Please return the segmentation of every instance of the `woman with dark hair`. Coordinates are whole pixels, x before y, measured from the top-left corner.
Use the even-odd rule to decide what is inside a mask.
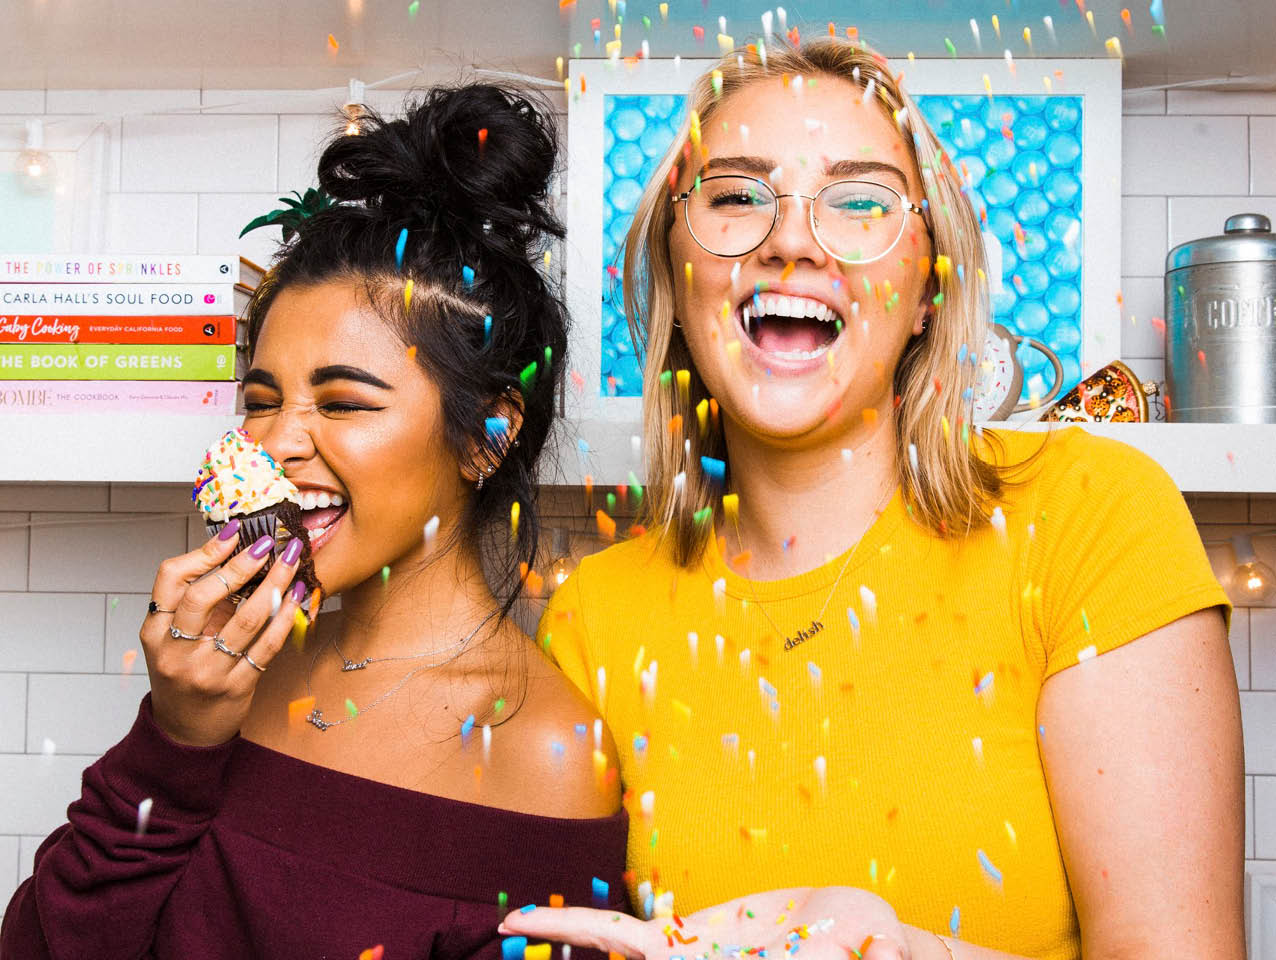
[[[327,147],[318,166],[320,185],[340,203],[310,218],[280,255],[249,307],[251,369],[245,377],[245,433],[264,447],[298,491],[317,578],[342,607],[315,620],[302,648],[286,642],[300,605],[299,550],[286,550],[237,607],[230,599],[266,565],[270,542],[237,552],[234,520],[200,548],[161,563],[141,633],[152,684],[132,731],[84,774],[82,796],[36,854],[35,871],[8,906],[0,944],[5,957],[355,957],[381,946],[386,956],[498,956],[498,908],[562,896],[569,902],[624,902],[622,876],[627,819],[619,804],[614,750],[588,704],[507,616],[536,548],[535,468],[551,424],[565,341],[565,310],[534,264],[544,238],[563,235],[546,196],[556,157],[552,123],[523,97],[490,85],[431,90],[402,120],[368,119]],[[496,569],[494,593],[480,565],[480,547]]]

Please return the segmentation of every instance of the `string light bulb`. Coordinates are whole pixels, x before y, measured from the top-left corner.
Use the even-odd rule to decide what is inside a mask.
[[[348,121],[344,131],[346,136],[358,136],[362,132],[358,121],[364,116],[365,84],[357,79],[352,78],[349,82],[347,101],[342,108],[342,112]]]
[[[551,554],[554,558],[550,561],[549,570],[549,575],[546,579],[551,591],[556,590],[574,570],[575,562],[570,553],[569,532],[563,528],[553,528],[551,532]]]
[[[1243,606],[1256,606],[1264,604],[1276,595],[1276,572],[1256,556],[1251,535],[1241,534],[1232,537],[1231,542],[1237,565],[1232,577],[1232,590]]]
[[[56,180],[53,160],[51,156],[44,148],[44,133],[42,120],[35,118],[26,121],[26,140],[24,149],[18,153],[15,166],[18,183],[23,190],[29,193],[43,193],[52,189]]]

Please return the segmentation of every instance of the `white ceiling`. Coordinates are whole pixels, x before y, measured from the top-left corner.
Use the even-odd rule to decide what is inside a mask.
[[[726,16],[728,31],[739,43],[757,33],[765,3],[742,0],[670,0],[667,20],[661,18],[657,0],[576,0],[563,7],[558,0],[421,0],[414,16],[403,0],[0,0],[0,88],[124,88],[291,89],[342,86],[352,76],[370,83],[407,71],[421,72],[391,85],[398,87],[452,78],[471,65],[554,77],[556,56],[570,57],[577,42],[583,56],[602,56],[589,21],[600,18],[603,43],[613,38],[614,15],[624,9],[622,52],[633,55],[647,38],[652,56],[715,55],[719,16]],[[1163,0],[1165,35],[1153,32],[1148,0],[1132,0],[1130,29],[1121,22],[1120,0],[1088,0],[1096,21],[1093,35],[1081,12],[1081,0],[789,0],[788,21],[808,34],[825,32],[831,19],[840,31],[849,25],[890,57],[950,55],[945,38],[952,40],[958,56],[1000,56],[1007,47],[1023,69],[1032,57],[1106,57],[1105,39],[1119,36],[1126,61],[1126,87],[1205,82],[1248,89],[1276,89],[1276,0]],[[969,22],[973,16],[979,27],[983,49],[977,47]],[[995,38],[991,15],[999,15],[1003,40]],[[692,26],[704,27],[705,41],[697,43]],[[1025,25],[1032,31],[1032,51],[1022,36]],[[1055,38],[1049,37],[1045,16],[1052,16]],[[334,51],[327,42],[330,32],[339,44]]]

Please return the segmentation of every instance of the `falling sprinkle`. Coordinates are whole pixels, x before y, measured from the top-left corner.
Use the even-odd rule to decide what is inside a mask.
[[[404,301],[405,309],[410,309],[413,290],[413,279],[408,279],[405,284],[404,291]]]
[[[863,610],[866,618],[870,623],[874,621],[876,616],[876,601],[875,594],[865,585],[861,585],[859,591]]]
[[[1077,655],[1078,662],[1083,662],[1091,659],[1096,656],[1096,646],[1092,644],[1079,651]]]
[[[853,608],[847,607],[847,613],[848,621],[852,630],[854,638],[858,643],[860,631],[860,622]]]
[[[415,18],[420,9],[420,0],[412,0],[408,7],[408,13],[410,18]]]
[[[348,718],[352,719],[356,717],[358,713],[355,703],[350,698],[346,698],[344,703]]]
[[[509,428],[509,422],[508,418],[501,416],[485,418],[485,429],[488,437],[493,440],[499,442],[507,435]]]
[[[328,45],[331,51],[335,53],[339,50],[339,44],[334,35],[330,33],[327,38]]]
[[[1001,506],[995,506],[990,519],[991,524],[1000,535],[1005,536],[1007,528],[1006,525],[1006,519],[1002,510]]]
[[[467,265],[462,265],[462,279],[465,286],[470,288],[473,284],[475,279],[475,272],[473,268]]]
[[[390,568],[387,564],[381,568],[381,578],[384,585],[388,581],[390,574]]]
[[[146,834],[153,805],[153,798],[146,798],[139,802],[137,809],[135,832],[135,837],[140,837]]]
[[[315,696],[307,696],[290,701],[288,707],[289,725],[298,725],[304,723],[309,715],[313,712],[315,705]]]
[[[999,885],[1002,883],[1002,874],[991,861],[982,849],[977,849],[977,855],[981,866],[989,877],[994,882]]]
[[[950,932],[954,937],[958,935],[960,928],[960,912],[959,907],[954,906],[949,920],[949,928]]]
[[[409,230],[405,227],[401,229],[396,244],[395,253],[396,265],[396,269],[401,271]]]
[[[995,678],[993,672],[990,671],[981,678],[974,688],[974,693],[978,695],[989,689],[993,686]]]
[[[137,649],[129,649],[124,652],[122,656],[122,667],[125,674],[131,673],[137,657],[138,653]]]
[[[518,529],[521,507],[519,501],[514,501],[511,506],[510,515],[511,531],[511,535],[516,538],[518,533]]]
[[[725,462],[719,459],[714,458],[702,455],[700,459],[702,469],[712,483],[719,485],[723,484],[725,479]]]
[[[616,521],[609,516],[604,510],[600,509],[596,511],[595,517],[599,533],[607,540],[614,540],[617,528]]]
[[[435,514],[424,526],[424,538],[427,548],[430,547],[438,533],[440,525],[440,518]]]

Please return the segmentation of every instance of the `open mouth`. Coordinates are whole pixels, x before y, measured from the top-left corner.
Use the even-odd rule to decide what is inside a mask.
[[[802,296],[756,293],[740,305],[739,318],[741,326],[749,341],[763,353],[778,360],[798,362],[816,359],[824,355],[841,333],[844,323],[840,314],[823,302]]]
[[[317,550],[329,541],[349,508],[346,498],[340,494],[314,490],[304,490],[299,493],[302,523],[307,531],[312,551]]]

